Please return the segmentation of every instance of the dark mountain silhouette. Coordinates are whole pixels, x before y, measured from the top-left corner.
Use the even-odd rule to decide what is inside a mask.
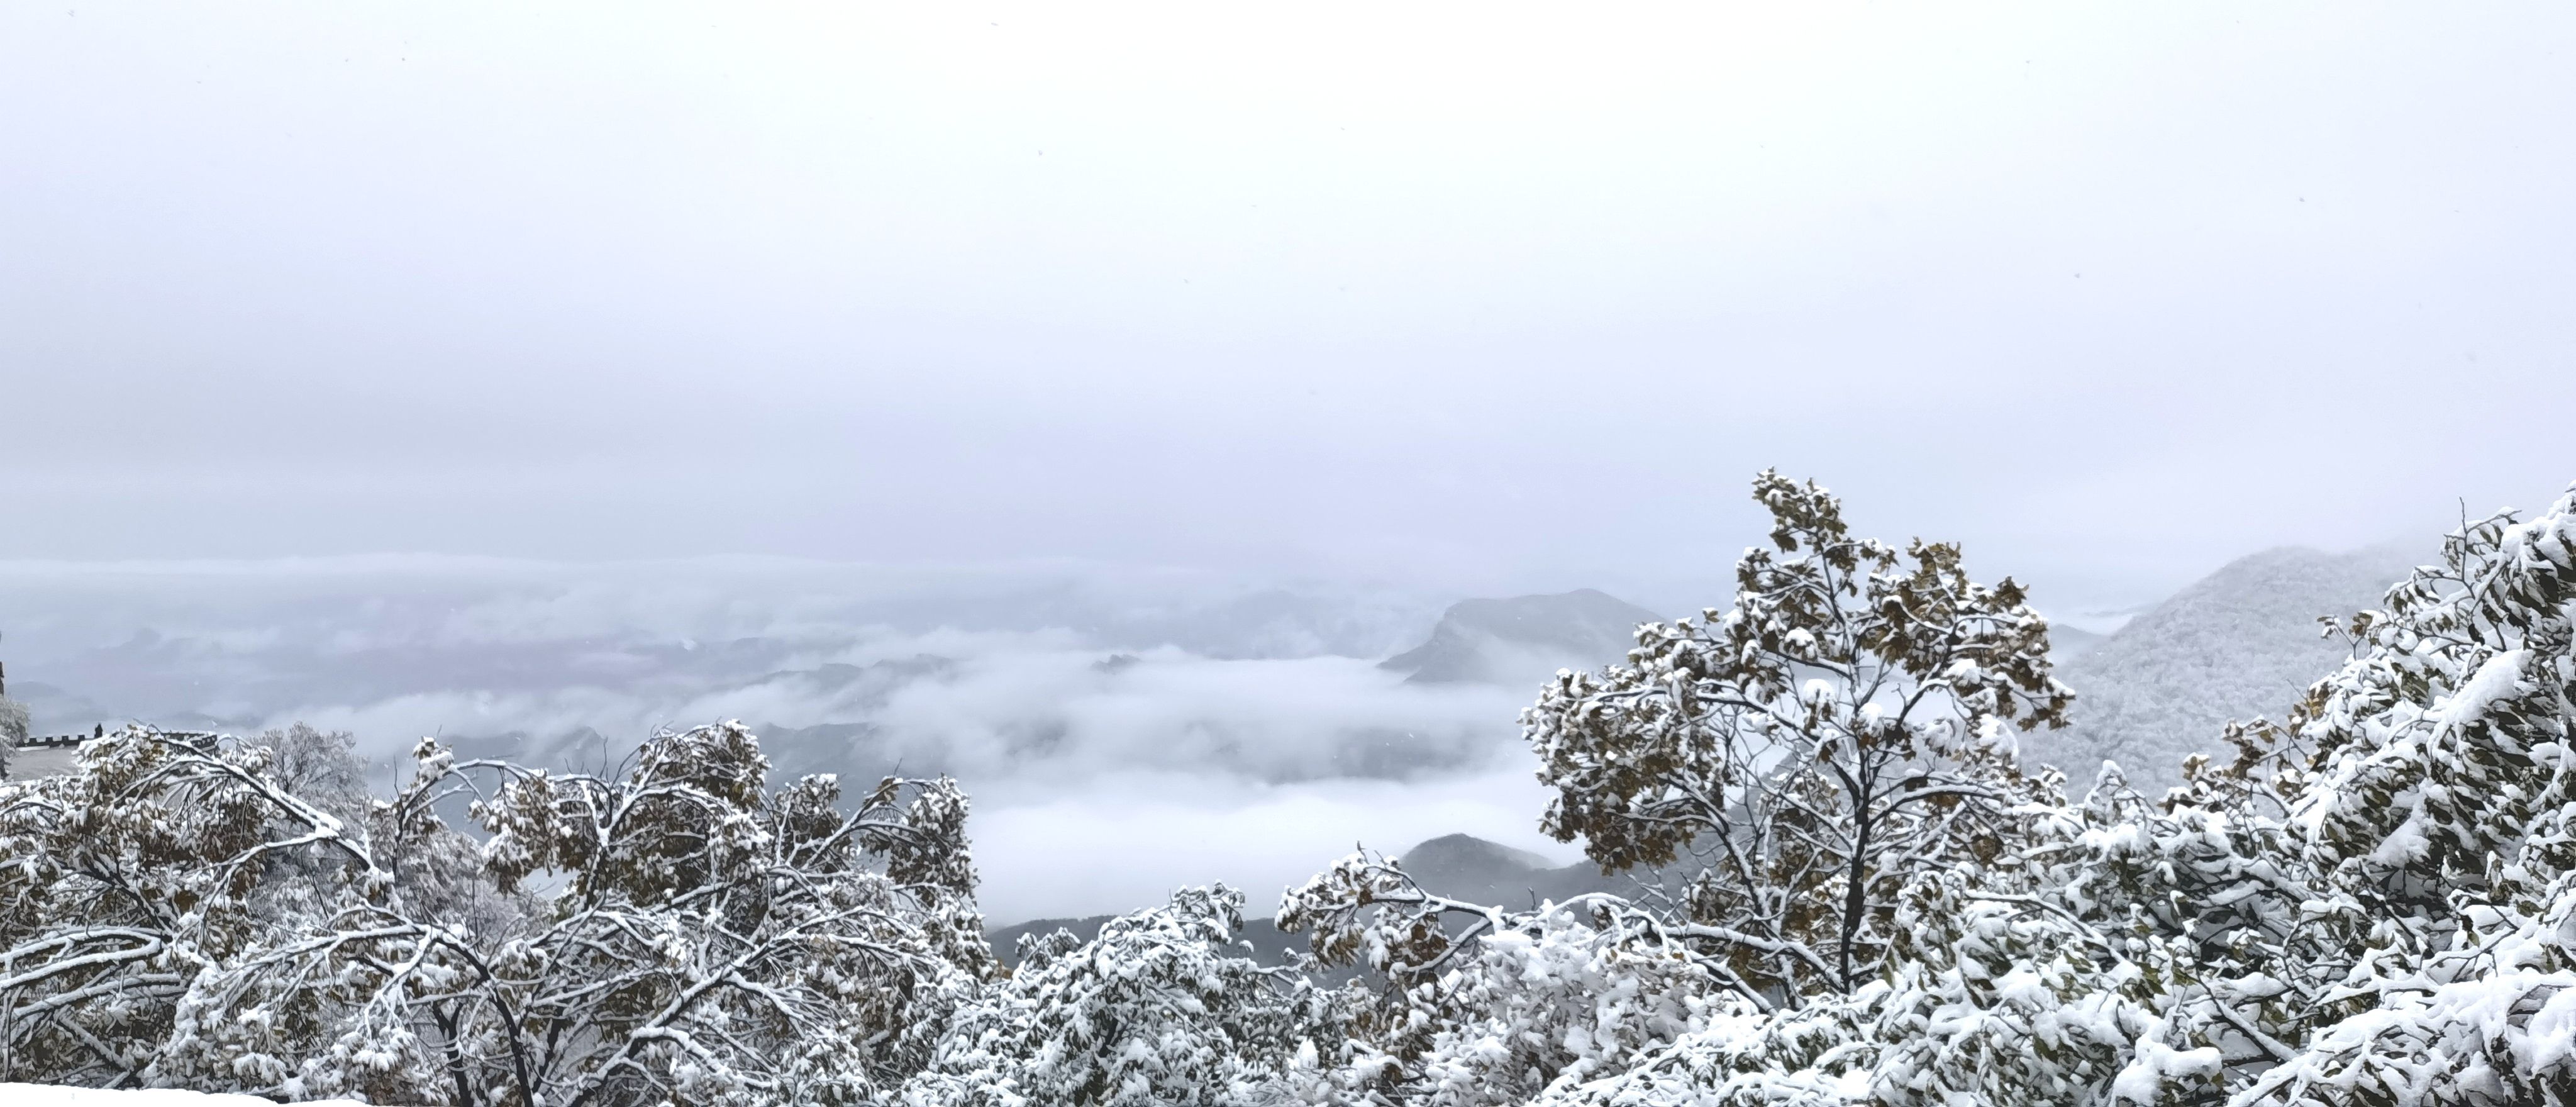
[[[1624,876],[1605,876],[1588,860],[1561,867],[1540,856],[1464,834],[1453,834],[1421,843],[1398,858],[1402,865],[1426,890],[1456,899],[1525,909],[1539,901],[1559,901],[1588,892],[1628,890],[1634,883]]]

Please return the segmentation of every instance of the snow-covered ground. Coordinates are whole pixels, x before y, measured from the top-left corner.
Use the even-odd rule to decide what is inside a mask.
[[[0,1082],[0,1103],[10,1107],[276,1107],[271,1101],[249,1096],[203,1093],[166,1089],[118,1091]],[[352,1100],[316,1101],[304,1107],[359,1107]]]

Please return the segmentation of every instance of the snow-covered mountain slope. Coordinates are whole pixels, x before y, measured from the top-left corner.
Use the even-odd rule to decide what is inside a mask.
[[[1605,876],[1589,861],[1560,867],[1541,856],[1464,834],[1453,834],[1423,842],[1401,856],[1401,865],[1428,891],[1451,898],[1525,909],[1537,900],[1558,901],[1587,892],[1624,889],[1631,883],[1623,877]]]
[[[1463,600],[1448,608],[1423,644],[1384,661],[1384,668],[1407,673],[1409,683],[1482,683],[1536,687],[1561,668],[1589,669],[1620,659],[1633,644],[1636,624],[1657,620],[1655,613],[1595,590],[1585,589],[1563,594]]]
[[[2063,768],[2076,792],[2088,786],[2103,759],[2116,761],[2135,783],[2149,792],[2179,782],[2180,763],[2190,752],[2222,753],[2218,736],[2227,721],[2281,716],[2309,685],[2327,674],[2345,656],[2346,646],[2321,637],[2317,619],[2378,607],[2385,591],[2413,567],[2412,550],[2377,547],[2342,555],[2301,548],[2278,548],[2239,559],[2136,617],[2099,643],[2061,662],[2057,675],[2078,694],[2068,729],[2027,738],[2024,756]]]

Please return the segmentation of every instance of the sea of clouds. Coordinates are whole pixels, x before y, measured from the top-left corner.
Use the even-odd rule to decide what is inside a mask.
[[[0,658],[43,732],[135,719],[248,733],[298,722],[354,733],[386,784],[422,735],[562,766],[604,765],[654,729],[736,718],[756,726],[781,773],[956,775],[976,799],[973,831],[988,913],[996,922],[1120,911],[1155,903],[1176,884],[1223,881],[1248,890],[1256,908],[1356,844],[1391,851],[1457,831],[1572,857],[1534,831],[1543,801],[1515,717],[1532,689],[1407,683],[1375,662],[1422,639],[1448,599],[1398,588],[1232,580],[1194,573],[1064,564],[929,569],[754,559],[585,565],[451,558],[405,557],[190,563],[0,563]]]

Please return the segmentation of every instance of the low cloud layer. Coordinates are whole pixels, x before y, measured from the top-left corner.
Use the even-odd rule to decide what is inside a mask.
[[[1080,792],[1021,804],[979,803],[975,815],[977,856],[985,877],[983,902],[994,923],[1118,912],[1156,901],[1169,887],[1221,880],[1247,891],[1249,912],[1267,915],[1279,896],[1358,844],[1392,854],[1443,834],[1464,832],[1571,862],[1579,853],[1535,831],[1546,798],[1527,765],[1515,763],[1480,773],[1421,781],[1335,780],[1273,786],[1231,785],[1195,775],[1125,774]]]
[[[1439,834],[1462,832],[1533,847],[1541,798],[1516,737],[1515,713],[1528,694],[1494,686],[1412,686],[1363,658],[1219,660],[1168,648],[1133,656],[1080,647],[1060,633],[1012,636],[931,635],[906,641],[963,655],[952,659],[920,653],[857,667],[824,666],[672,703],[595,687],[526,694],[451,692],[408,695],[362,705],[309,704],[271,714],[264,726],[299,720],[362,734],[381,757],[419,733],[543,735],[553,739],[536,757],[580,765],[622,748],[611,736],[724,717],[754,721],[781,772],[831,771],[861,781],[886,772],[957,775],[977,801],[974,836],[986,876],[986,907],[997,921],[1123,911],[1154,902],[1173,885],[1221,880],[1248,890],[1259,904],[1359,842],[1394,852]],[[595,733],[596,748],[563,734]]]
[[[46,731],[132,718],[249,732],[301,722],[355,734],[387,783],[416,739],[431,734],[479,751],[580,767],[612,760],[653,729],[737,718],[758,726],[779,773],[957,775],[977,799],[976,834],[995,919],[1094,913],[1153,903],[1173,884],[1225,880],[1264,898],[1360,841],[1389,851],[1460,830],[1529,845],[1538,808],[1515,721],[1531,690],[1483,684],[1412,685],[1377,661],[1426,633],[1438,606],[1411,593],[1363,588],[1237,584],[1180,574],[1059,567],[936,573],[826,565],[644,564],[582,566],[438,559],[98,566],[0,564],[0,655]]]

